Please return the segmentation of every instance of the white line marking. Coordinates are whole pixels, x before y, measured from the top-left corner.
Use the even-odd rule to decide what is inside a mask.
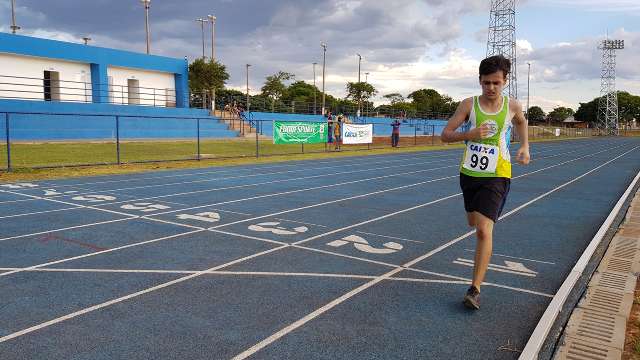
[[[105,250],[63,259],[58,260],[32,266],[18,270],[0,274],[0,278],[1,277],[16,273],[23,271],[27,271],[53,265],[71,261],[94,256],[113,252],[129,248],[157,242],[184,236],[201,232],[205,230],[195,230],[189,232],[177,234],[160,238],[150,240],[132,244],[126,245]]]
[[[33,233],[15,236],[3,238],[0,238],[0,242],[15,239],[45,234],[50,233],[63,231],[68,230],[88,227],[100,225],[125,221],[131,220],[131,218],[122,218],[124,219],[119,219],[93,223],[81,225],[62,228],[54,229]]]
[[[531,274],[533,273],[515,271],[506,269],[507,268],[502,266],[491,264],[488,266],[488,270],[493,270],[493,271],[506,273],[513,274],[530,277],[536,277],[536,274]],[[474,263],[472,262],[470,263],[466,261],[459,261],[457,260],[452,262],[455,264],[467,266],[472,268],[474,267]]]
[[[520,260],[533,262],[546,264],[555,265],[557,264],[550,262],[538,260],[535,260],[527,258],[517,257],[500,254],[493,253],[492,256],[502,257]],[[464,249],[465,251],[475,253],[475,250],[468,249]]]
[[[377,237],[392,239],[397,240],[408,242],[419,243],[424,243],[424,241],[411,240],[409,239],[402,238],[391,236],[382,235],[368,232],[358,231],[356,232],[361,234],[368,235],[369,235]]]
[[[589,261],[619,212],[629,196],[631,192],[640,179],[640,172],[639,172],[614,207],[577,262],[572,270],[556,293],[551,302],[546,309],[523,350],[519,359],[524,360],[532,360],[538,358],[538,354],[546,338],[571,291],[584,271]]]
[[[4,216],[0,216],[0,219],[4,219],[20,217],[34,215],[50,213],[78,209],[83,208],[80,206],[76,206],[74,207],[64,208],[60,209],[44,211],[26,213]]]
[[[220,265],[210,269],[165,283],[100,304],[69,314],[0,338],[0,343],[64,321],[138,296],[195,278],[207,272],[214,271],[289,247],[287,244],[283,246],[278,247]],[[245,358],[316,317],[321,314],[329,310],[338,304],[367,289],[383,280],[392,276],[404,270],[404,268],[400,267],[378,277],[370,282],[364,284],[308,315],[307,316],[257,344],[253,347],[239,355],[235,358]],[[638,148],[637,147],[629,151],[586,173],[579,177],[580,178],[585,176],[592,172]],[[547,193],[547,195],[577,180],[577,178]],[[416,263],[424,259],[424,255],[404,265]],[[503,216],[505,217],[524,207],[522,206]],[[545,196],[538,197],[536,201]],[[530,201],[527,206],[534,202]]]
[[[286,335],[343,302],[377,284],[384,279],[391,277],[400,272],[403,268],[399,268],[390,271],[369,282],[362,285],[350,291],[320,308],[275,333],[233,358],[235,360],[244,359],[252,355]],[[501,220],[539,200],[559,190],[597,170],[625,155],[639,148],[636,147],[631,150],[624,153],[608,161],[572,180],[518,207],[500,218]],[[436,251],[432,251],[407,263],[403,266],[408,267],[419,262],[436,253]],[[443,249],[442,245],[439,249]],[[453,242],[448,243],[453,245]]]
[[[144,294],[168,287],[200,276],[212,271],[260,256],[276,251],[283,247],[278,247],[242,258],[236,260],[229,263],[223,264],[207,270],[199,272],[143,290],[115,299],[83,309],[55,319],[34,326],[5,336],[0,338],[0,343],[5,342],[18,337],[76,317],[88,313],[113,305]]]

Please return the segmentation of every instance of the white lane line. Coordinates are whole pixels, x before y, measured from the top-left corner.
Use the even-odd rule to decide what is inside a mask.
[[[268,337],[233,358],[235,360],[245,359],[252,355],[286,335],[347,300],[386,279],[392,277],[404,269],[398,268],[387,273],[344,294],[325,305]],[[636,147],[569,181],[553,189],[518,207],[499,218],[503,219],[541,199],[571,184],[616,160],[633,151],[640,147]],[[406,263],[403,267],[410,267],[440,251],[446,247],[440,246],[438,251],[431,251],[426,254]],[[447,247],[452,245],[456,242],[449,242]],[[459,237],[460,240],[465,237]]]
[[[533,171],[529,173],[523,174],[514,178],[515,179],[539,172],[540,170],[544,170],[552,168],[563,165],[563,164],[581,159],[585,157],[593,156],[601,152],[597,152],[590,155],[585,156],[577,158],[563,162],[538,170]],[[180,224],[176,223],[168,222],[167,223],[178,225],[182,225],[189,228],[193,228],[201,230],[205,228],[196,227],[188,225]],[[267,241],[273,242],[273,240],[263,239],[255,237],[252,237],[253,240]],[[60,229],[44,232],[44,233],[67,230],[65,227],[64,229]],[[38,235],[43,233],[36,234],[22,235],[19,237],[25,237],[33,235]],[[468,236],[474,233],[473,231],[463,235],[464,237]],[[100,253],[94,253],[86,255],[84,256],[92,256]],[[330,203],[346,200],[350,199],[342,199],[337,200]],[[276,214],[281,214],[279,213],[273,213],[266,216],[272,216]],[[462,239],[455,239],[452,241],[457,242]],[[148,218],[147,219],[156,221],[158,219]],[[452,196],[458,196],[462,193],[459,193]],[[305,239],[303,242],[310,241],[309,239]],[[240,234],[231,233],[227,234],[234,234],[237,236]],[[301,209],[300,208],[292,210],[296,211]],[[224,224],[226,226],[234,223]],[[139,244],[142,245],[147,243],[145,242]],[[59,262],[65,261],[67,260],[59,260]],[[296,245],[300,244],[301,242],[297,242]],[[211,228],[208,230],[212,230],[215,228]],[[345,230],[344,228],[339,231]],[[326,204],[325,202],[320,204]],[[139,218],[138,216],[134,218]],[[122,220],[127,220],[126,218]],[[163,220],[162,222],[167,222]],[[5,239],[0,239],[1,241]],[[8,275],[7,273],[3,275]],[[74,258],[70,259],[73,260]]]
[[[386,170],[391,168],[406,167],[415,167],[413,163],[409,165],[403,165],[362,170],[348,171],[334,173],[315,175],[293,178],[288,178],[276,180],[272,180],[263,182],[229,186],[223,187],[198,190],[154,196],[150,197],[136,198],[135,201],[151,200],[155,200],[170,197],[208,193],[229,190],[246,188],[274,184],[321,178],[345,175],[350,174],[366,172],[375,172],[381,170]],[[106,206],[128,202],[133,200],[126,200],[101,204],[98,206]],[[110,193],[120,190],[114,190],[112,191],[103,191],[98,193]],[[446,159],[437,162],[450,162],[452,159]],[[422,171],[432,171],[432,169],[423,169]]]
[[[630,195],[633,189],[640,179],[640,172],[639,172],[615,205],[612,210],[579,259],[561,286],[544,312],[534,330],[521,354],[519,359],[526,360],[538,359],[538,354],[544,343],[557,317],[575,285],[583,274],[588,263],[607,232],[610,228],[615,218]]]
[[[358,231],[356,232],[361,234],[368,235],[369,235],[377,237],[385,238],[402,241],[408,242],[419,243],[424,243],[424,241],[420,241],[407,239],[398,237],[383,235],[368,232]]]
[[[521,272],[510,270],[503,266],[490,264],[488,267],[488,270],[492,270],[498,272],[521,275],[521,276],[534,277],[537,275],[532,273]],[[473,268],[474,266],[474,262],[469,260],[461,261],[465,259],[461,259],[453,261],[454,264],[466,266]]]
[[[452,176],[444,177],[398,187],[390,188],[370,193],[334,200],[287,210],[280,211],[275,213],[258,216],[251,218],[232,222],[212,227],[209,229],[216,229],[233,225],[270,217],[272,217],[293,212],[317,207],[356,199],[378,194],[410,188],[435,182],[441,181],[458,177],[460,175],[454,175]],[[452,196],[441,199],[437,201],[444,201]],[[423,207],[427,205],[419,205]]]
[[[123,218],[125,219],[120,219],[98,222],[75,226],[54,229],[22,235],[12,236],[13,237],[0,238],[0,242],[2,241],[6,241],[14,239],[22,238],[39,235],[69,230],[88,227],[100,225],[113,223],[131,220],[131,218]]]
[[[278,175],[303,172],[308,172],[310,169],[298,169],[294,170],[280,171],[260,173],[254,173],[207,179],[192,180],[179,182],[137,186],[102,190],[97,191],[97,193],[108,193],[127,190],[145,189],[158,187],[177,186],[189,184],[194,184],[218,181],[235,180],[245,178],[249,178],[273,175]],[[431,158],[442,158],[444,159],[433,161],[422,161],[379,168],[380,169],[416,166],[416,165],[436,163],[450,160],[449,158],[457,156],[455,154],[445,154],[438,156],[434,156]],[[364,163],[352,163],[354,164],[342,165],[336,165],[324,167],[313,167],[313,170],[323,170],[337,168],[343,168],[346,166],[364,166]],[[375,164],[388,163],[405,162],[405,159],[393,159],[379,162]],[[358,170],[352,172],[375,171],[379,169],[375,168],[367,168]],[[333,175],[331,174],[319,174],[318,176],[323,177]],[[338,172],[337,174],[342,174],[342,172]],[[343,172],[346,173],[352,173],[350,172]]]
[[[320,174],[312,176],[303,177],[271,181],[262,183],[249,184],[215,189],[196,191],[184,193],[166,195],[137,199],[140,200],[153,199],[172,196],[230,189],[282,182],[323,177],[332,176],[362,172],[375,171],[401,167],[408,167],[442,162],[451,160],[451,156],[457,159],[458,154],[443,154],[443,155],[431,157],[429,161],[423,161],[406,164],[387,166],[375,168],[369,168],[352,171],[340,172],[329,174]],[[277,175],[285,173],[290,173],[308,171],[307,169],[299,169],[301,170],[284,171],[246,175],[222,178],[208,179],[184,182],[164,184],[150,185],[100,191],[100,193],[105,192],[113,192],[127,190],[156,187],[169,186],[196,183],[252,177],[268,175]],[[326,167],[314,167],[314,170],[345,167],[342,165]],[[376,164],[397,162],[405,160],[391,160],[376,163]],[[549,157],[554,157],[579,151],[576,149],[563,154],[557,154]],[[440,160],[432,161],[431,158],[444,158]],[[537,152],[540,153],[545,153],[553,150]],[[359,162],[353,165],[361,165]]]
[[[22,235],[18,237],[23,237],[42,234],[44,233],[67,230],[67,228],[61,229],[53,230],[36,234]],[[575,161],[585,157],[582,157],[567,161],[545,168],[547,169],[562,165],[569,162]],[[203,229],[203,228],[186,225],[177,223],[167,222],[172,224],[179,225],[184,225],[185,227],[194,228],[199,230]],[[530,173],[527,173],[514,178],[515,179],[521,177],[526,176],[530,174],[539,172],[539,169]],[[253,237],[254,240],[260,240],[264,241],[268,239],[262,239]],[[92,256],[100,253],[94,253],[86,255],[84,256]],[[586,156],[592,156],[599,153],[599,152]],[[305,239],[303,242],[310,241],[309,239]],[[57,260],[60,262],[69,260],[62,260]],[[5,240],[10,240],[8,239],[0,239],[0,241]],[[455,242],[459,241],[458,239],[454,239]],[[461,195],[459,193],[453,196]],[[275,214],[271,214],[266,216],[271,216]],[[472,234],[475,232],[471,232],[467,234]],[[141,246],[146,243],[140,243]],[[295,245],[302,243],[302,242],[299,242]],[[92,226],[89,224],[85,226]],[[348,200],[347,198],[342,200]],[[298,208],[293,210],[299,210]],[[128,220],[127,218],[122,220]],[[341,231],[346,229],[340,229]],[[273,241],[272,239],[267,241]],[[75,258],[71,258],[72,261]],[[149,219],[152,220],[157,220],[155,219]],[[165,222],[164,220],[160,222]],[[228,234],[233,234],[232,232]],[[39,264],[35,266],[40,266]],[[8,275],[7,273],[3,275]],[[280,213],[275,213],[278,214]],[[227,225],[229,224],[224,224]],[[209,228],[212,229],[214,228]],[[129,247],[131,246],[126,246]],[[45,266],[47,265],[42,265]]]
[[[492,256],[502,257],[532,262],[539,263],[554,265],[556,265],[555,263],[551,262],[543,261],[539,260],[535,260],[527,258],[517,257],[500,254],[494,253],[493,252]],[[475,250],[468,249],[464,249],[464,251],[475,253]]]
[[[299,224],[308,225],[316,227],[321,227],[326,228],[329,226],[324,225],[320,225],[318,224],[300,221],[286,219],[284,218],[276,218],[276,220],[287,222],[295,223]]]
[[[630,150],[625,152],[581,175],[569,181],[564,183],[549,191],[548,191],[502,215],[498,220],[502,220],[512,215],[534,203],[566,187],[611,163],[640,148],[640,146],[636,146]],[[476,231],[472,231],[460,237],[454,243],[453,241],[446,244],[446,247],[442,246],[422,256],[411,261],[404,265],[406,267],[410,267],[427,258],[441,251],[457,242],[458,242],[474,233]]]
[[[197,209],[206,208],[252,200],[274,197],[316,190],[324,189],[365,182],[390,178],[412,174],[421,173],[445,169],[452,168],[458,168],[460,165],[453,165],[433,169],[412,171],[410,172],[387,175],[338,183],[318,186],[307,188],[285,191],[281,192],[255,196],[251,197],[226,201],[196,206],[194,207],[157,213],[152,215],[144,216],[149,218],[162,215]],[[425,182],[420,182],[409,185],[412,186],[417,186],[422,184]],[[376,194],[379,192],[372,192],[371,194]],[[367,193],[362,195],[367,196]]]
[[[113,183],[137,181],[145,181],[169,178],[208,175],[215,175],[227,173],[237,173],[240,171],[245,171],[249,172],[257,170],[266,170],[290,167],[302,167],[310,163],[315,165],[320,164],[337,164],[330,167],[355,165],[362,164],[362,159],[369,157],[380,158],[389,157],[393,160],[386,160],[376,161],[376,163],[383,163],[396,161],[411,160],[421,158],[425,155],[437,154],[440,156],[446,156],[454,150],[437,150],[435,151],[424,151],[407,154],[389,154],[362,156],[355,156],[347,158],[340,158],[324,160],[305,160],[301,162],[282,164],[276,164],[260,166],[263,164],[252,164],[228,167],[208,167],[216,170],[208,170],[191,173],[185,173],[184,170],[177,174],[162,176],[156,176],[140,177],[115,180],[110,180],[72,184],[60,184],[49,181],[45,181],[41,183],[49,187],[72,187]],[[127,176],[127,174],[123,174],[115,176]],[[174,172],[177,170],[169,170],[169,172]]]
[[[141,216],[85,205],[80,205],[54,199],[38,197],[39,196],[17,193],[14,194],[51,202],[75,206],[79,208],[90,209],[120,215],[129,217],[123,220],[142,219],[147,219],[153,221],[157,221],[156,216],[190,210],[194,209],[234,203],[289,194],[307,191],[312,189],[333,187],[391,177],[402,176],[410,173],[434,171],[442,168],[422,170],[405,173],[394,174],[365,179],[357,180],[311,188],[302,189],[256,196],[252,197],[233,200],[191,208],[186,208],[153,214],[154,215]],[[43,232],[28,234],[4,238],[0,238],[1,241],[41,234]],[[55,229],[45,232],[52,232],[66,230],[69,228],[64,228],[60,229]],[[359,196],[364,196],[374,195],[380,192],[367,193]],[[86,224],[85,226],[99,225],[103,223]],[[172,224],[190,227],[188,225],[177,223]],[[163,219],[158,222],[168,222]],[[445,168],[451,168],[452,166],[442,167]],[[344,201],[342,198],[336,201]]]
[[[208,272],[215,271],[230,266],[289,247],[289,244],[278,247],[235,260],[231,262],[217,266],[213,268],[184,277],[165,283],[103,303],[87,308],[69,314],[31,327],[5,336],[0,338],[0,343],[4,342],[29,333],[99,309],[151,292],[198,277]],[[252,354],[290,332],[301,326],[312,319],[325,312],[342,302],[363,291],[385,279],[405,270],[403,267],[399,267],[355,289],[308,315],[304,318],[289,326],[268,338],[241,354]]]
[[[26,216],[43,214],[57,212],[72,210],[81,208],[81,206],[76,206],[72,207],[64,208],[53,210],[42,211],[36,212],[23,213],[17,214],[4,216],[0,216],[0,219],[4,219],[21,217]]]
[[[85,258],[109,253],[129,248],[157,242],[198,233],[205,230],[195,230],[187,232],[141,242],[135,243],[100,251],[90,253],[69,258],[62,259],[32,266],[17,270],[15,270],[5,273],[1,273],[0,277],[6,276],[23,271],[27,271],[53,265],[71,261]]]
[[[75,189],[80,189],[85,192],[75,195],[89,194],[93,194],[103,192],[114,191],[118,190],[113,190],[93,191],[88,189],[84,189],[77,186],[78,185],[73,185]],[[551,158],[564,155],[578,151],[580,150],[578,149],[587,146],[579,146],[578,148],[571,151],[559,154],[548,156],[543,157],[532,160],[532,161],[536,161],[540,159]],[[39,200],[39,198],[31,198],[33,199],[13,200],[14,201],[0,202],[1,203],[32,201]],[[430,158],[437,158],[450,156],[453,150],[439,156],[434,156]],[[377,164],[384,163],[397,162],[403,160],[390,160],[386,161],[377,162]],[[551,150],[541,151],[534,153],[539,154],[554,151],[556,150],[552,149]],[[46,197],[49,199],[53,199],[66,196],[66,195]],[[176,196],[182,194],[172,194],[161,196],[163,197]],[[248,186],[255,186],[264,183],[257,183],[259,184],[247,185]],[[332,166],[330,167],[326,167],[324,168],[334,168],[340,166]],[[225,178],[218,178],[223,180],[230,179],[230,177]],[[96,206],[102,206],[107,205],[112,203],[107,203],[105,204]],[[299,172],[304,170],[298,170],[293,172]],[[222,188],[222,190],[228,189],[230,188]],[[257,175],[266,175],[264,173]],[[420,157],[415,157],[416,160]],[[317,169],[324,169],[322,168],[314,168]],[[0,192],[6,192],[4,191],[0,190]],[[71,185],[64,185],[67,186],[73,186]],[[359,164],[358,162],[353,164]],[[120,180],[116,181],[120,183]],[[128,196],[127,194],[122,196]],[[413,158],[409,159],[412,160]],[[299,180],[300,178],[296,179]]]
[[[519,292],[527,293],[547,297],[552,299],[553,295],[549,294],[528,289],[521,288],[504,285],[495,283],[487,282],[483,282],[482,286],[490,286],[494,287],[507,289]],[[463,277],[423,270],[412,268],[406,268],[405,266],[405,270],[412,272],[424,273],[429,275],[464,281],[470,284],[471,283],[471,279]]]
[[[122,302],[135,297],[181,283],[219,269],[276,251],[283,247],[278,247],[269,250],[238,259],[229,263],[223,264],[207,270],[199,272],[183,277],[143,290],[99,304],[66,315],[31,327],[2,337],[0,337],[0,343],[2,343],[18,337],[32,332],[79,316],[88,313]]]
[[[348,184],[358,182],[368,181],[375,179],[386,178],[404,175],[402,174],[393,174],[367,179],[357,180],[350,182],[328,185],[321,186],[298,190],[294,190],[278,193],[257,196],[244,199],[241,201],[252,200],[267,197],[283,195],[305,191],[331,187],[343,184]],[[613,148],[609,148],[580,157],[554,165],[543,168],[520,176],[514,177],[514,179],[517,178],[549,169],[571,162],[583,159],[587,157],[591,157],[604,152],[610,151],[621,146],[617,146]],[[182,211],[203,208],[204,208],[238,202],[237,200],[223,202],[197,206],[196,207],[178,210],[159,213],[146,216],[151,217]],[[443,169],[450,167],[458,168],[460,165],[453,165],[451,166],[431,169],[417,170],[417,172],[425,172]],[[571,153],[577,151],[576,150],[568,152]],[[404,173],[406,174],[410,174],[415,172]],[[417,183],[419,186],[421,183]]]

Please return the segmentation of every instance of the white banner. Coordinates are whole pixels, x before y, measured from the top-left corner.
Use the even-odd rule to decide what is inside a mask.
[[[373,124],[364,125],[350,124],[344,123],[342,127],[342,136],[343,144],[367,144],[373,142]]]

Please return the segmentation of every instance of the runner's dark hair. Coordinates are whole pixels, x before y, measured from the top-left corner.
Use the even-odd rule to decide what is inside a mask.
[[[503,72],[505,79],[506,79],[511,70],[511,61],[502,55],[496,55],[487,58],[481,61],[479,68],[479,73],[480,77],[484,75],[489,75],[501,71]]]

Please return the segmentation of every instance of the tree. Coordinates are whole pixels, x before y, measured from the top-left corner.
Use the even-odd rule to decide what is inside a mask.
[[[189,64],[189,86],[192,92],[195,93],[201,92],[204,90],[213,90],[211,89],[219,90],[223,89],[226,82],[229,78],[229,75],[226,70],[226,66],[219,62],[213,61],[206,62],[200,58]]]
[[[453,113],[456,109],[459,103],[452,100],[452,98],[447,95],[442,95],[433,89],[420,89],[409,94],[408,98],[412,100],[417,112],[422,113],[444,113],[446,114]]]
[[[547,118],[551,122],[561,122],[568,118],[569,117],[574,115],[575,113],[573,109],[565,107],[556,107],[549,113]]]
[[[390,94],[384,95],[383,98],[388,99],[390,102],[392,106],[397,104],[400,103],[404,102],[404,97],[399,93],[392,93]]]
[[[348,82],[346,87],[347,93],[346,99],[352,100],[358,103],[365,101],[377,94],[377,91],[374,86],[369,83],[365,82]]]
[[[545,116],[545,112],[538,106],[531,106],[529,110],[528,119],[531,124],[538,123],[544,122]]]
[[[621,123],[627,123],[634,119],[640,119],[640,96],[633,95],[627,92],[621,91],[618,94],[618,104],[619,118]],[[598,120],[598,110],[601,97],[598,97],[587,103],[581,103],[575,114],[576,120],[586,122],[593,124],[597,124]]]
[[[273,101],[278,100],[284,95],[287,90],[287,87],[284,82],[296,78],[293,74],[281,71],[273,75],[266,77],[266,81],[261,90],[263,95],[268,97],[272,99]]]
[[[189,86],[194,104],[204,106],[205,91],[210,91],[213,99],[215,99],[216,91],[223,89],[226,82],[229,78],[229,74],[226,70],[226,66],[219,62],[215,61],[211,61],[207,62],[201,58],[197,59],[189,65]]]

